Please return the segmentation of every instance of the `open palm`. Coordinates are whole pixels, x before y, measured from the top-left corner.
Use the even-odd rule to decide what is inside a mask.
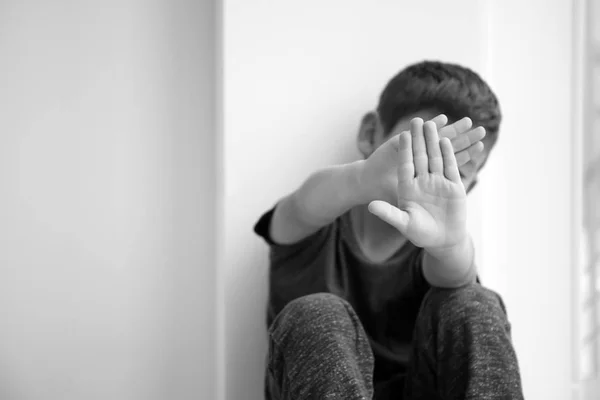
[[[374,201],[368,206],[371,212],[395,227],[408,239],[419,247],[430,248],[450,247],[464,239],[466,232],[467,202],[465,189],[462,184],[452,144],[447,137],[440,140],[435,123],[431,122],[423,123],[423,119],[417,118],[411,121],[411,131],[399,134],[398,159],[398,176],[397,207],[384,201]]]

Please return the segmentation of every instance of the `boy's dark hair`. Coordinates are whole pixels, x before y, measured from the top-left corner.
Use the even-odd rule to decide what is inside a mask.
[[[407,67],[401,71],[389,81],[380,96],[377,111],[386,134],[390,133],[393,128],[400,119],[421,110],[429,109],[445,113],[452,122],[467,116],[470,117],[474,126],[483,126],[486,130],[486,136],[484,140],[487,150],[491,149],[496,142],[501,120],[501,113],[498,101],[492,90],[478,74],[467,68],[454,64],[431,61],[424,61]]]

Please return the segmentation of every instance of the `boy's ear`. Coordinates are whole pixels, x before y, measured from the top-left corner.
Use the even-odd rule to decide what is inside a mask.
[[[371,111],[364,116],[361,122],[357,139],[357,147],[365,159],[376,149],[376,140],[377,134],[382,128],[377,112]]]

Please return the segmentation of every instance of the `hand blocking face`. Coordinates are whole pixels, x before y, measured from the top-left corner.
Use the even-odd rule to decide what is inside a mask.
[[[369,201],[376,200],[384,200],[391,204],[395,204],[397,188],[397,154],[401,129],[413,132],[412,126],[413,122],[420,119],[415,117],[411,120],[400,120],[390,135],[376,135],[373,145],[373,149],[366,149],[371,153],[365,161],[361,181],[361,186],[365,193],[364,197]],[[439,115],[431,119],[431,123],[439,131],[438,136],[450,139],[456,158],[457,165],[463,170],[463,178],[465,186],[469,185],[471,180],[475,178],[477,169],[473,167],[478,159],[483,158],[483,145],[481,141],[485,135],[485,131],[483,127],[472,128],[472,121],[468,118],[464,118],[449,125],[446,115]]]
[[[395,227],[408,239],[419,247],[447,247],[460,242],[466,235],[466,220],[467,212],[466,192],[461,180],[458,165],[458,155],[462,151],[469,153],[470,147],[474,155],[481,151],[483,145],[478,140],[475,145],[467,142],[458,145],[467,148],[457,151],[449,137],[441,138],[435,121],[424,123],[422,119],[416,118],[410,122],[410,132],[406,131],[391,139],[396,150],[397,170],[397,207],[385,201],[377,200],[369,203],[369,210],[375,215]]]

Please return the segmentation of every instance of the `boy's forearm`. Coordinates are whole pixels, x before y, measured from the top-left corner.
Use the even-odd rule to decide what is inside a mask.
[[[283,244],[291,244],[301,240],[334,221],[338,217],[355,206],[364,203],[364,191],[359,184],[363,161],[358,161],[353,163],[325,168],[311,175],[296,191],[282,199],[277,205],[270,226],[271,239],[276,243]]]
[[[453,288],[462,286],[469,283],[475,282],[477,273],[474,261],[474,247],[470,235],[466,235],[465,238],[456,245],[449,248],[441,249],[425,249],[423,264],[423,271],[425,278],[431,286],[438,287]]]
[[[310,176],[304,183],[292,196],[300,220],[308,225],[315,226],[325,226],[350,209],[365,202],[363,191],[359,183],[360,173],[363,161],[358,161],[352,163],[329,167],[319,171]]]

